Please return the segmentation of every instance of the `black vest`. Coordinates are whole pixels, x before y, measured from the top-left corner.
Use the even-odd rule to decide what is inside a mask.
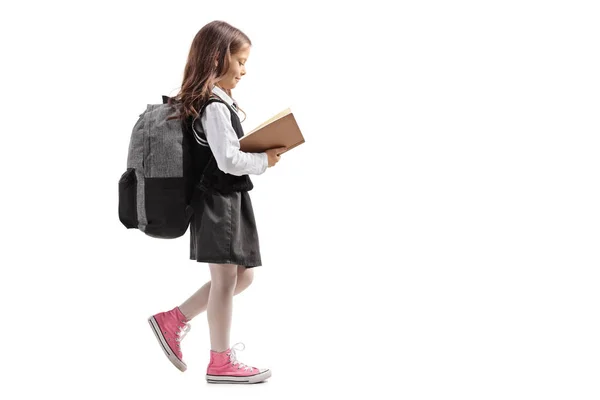
[[[224,172],[219,169],[211,149],[207,146],[200,145],[196,140],[192,129],[193,117],[189,117],[183,127],[185,133],[190,144],[192,156],[192,171],[194,186],[194,194],[199,191],[216,191],[220,193],[226,194],[238,191],[249,191],[253,189],[253,184],[250,178],[247,174],[240,176],[229,174]],[[239,118],[234,110],[224,100],[211,98],[203,108],[203,112],[207,104],[215,101],[223,103],[229,108],[231,115],[231,123],[239,139],[245,135]],[[201,123],[201,114],[195,121],[196,132],[205,140],[207,140],[201,129],[198,129]]]

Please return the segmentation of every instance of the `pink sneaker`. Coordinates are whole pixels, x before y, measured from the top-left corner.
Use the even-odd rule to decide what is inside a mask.
[[[236,346],[240,344],[244,346],[241,350],[245,349],[244,343],[239,343],[223,352],[216,352],[211,350],[210,357],[210,362],[207,369],[206,379],[208,383],[226,383],[245,384],[263,382],[271,376],[271,371],[268,369],[260,369],[248,366],[238,361],[236,355]]]
[[[180,348],[180,342],[191,328],[189,322],[181,312],[177,306],[168,312],[162,312],[148,318],[148,321],[163,350],[169,359],[177,368],[183,372],[187,369],[187,365],[182,361],[182,352]]]

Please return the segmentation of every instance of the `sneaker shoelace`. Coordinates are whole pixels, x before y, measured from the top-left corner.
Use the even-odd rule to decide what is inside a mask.
[[[185,322],[186,321],[180,321],[185,325],[181,325],[178,327],[179,331],[177,332],[177,336],[175,340],[180,343],[190,330],[191,329],[191,325],[190,324]],[[179,343],[177,347],[180,347]]]
[[[243,368],[248,371],[252,371],[253,367],[252,367],[240,362],[237,358],[236,350],[242,351],[245,349],[245,345],[243,343],[239,342],[232,346],[231,349],[229,356],[230,360],[235,367],[236,365],[238,369],[239,369]],[[238,345],[244,346],[240,349],[236,349],[237,344]]]

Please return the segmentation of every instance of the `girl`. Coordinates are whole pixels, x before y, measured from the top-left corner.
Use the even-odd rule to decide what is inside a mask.
[[[270,149],[263,153],[246,153],[240,151],[239,139],[244,135],[238,114],[241,110],[233,100],[231,92],[246,72],[245,65],[249,56],[251,41],[244,33],[224,21],[214,21],[202,27],[193,40],[184,71],[183,83],[179,94],[170,100],[181,105],[182,126],[192,143],[194,179],[196,183],[191,203],[194,213],[190,223],[190,259],[209,264],[211,280],[178,307],[151,316],[148,320],[163,350],[173,364],[183,372],[187,367],[182,359],[181,342],[190,328],[189,321],[207,309],[211,348],[206,378],[209,383],[252,383],[264,381],[271,376],[271,370],[252,367],[237,361],[236,350],[244,350],[229,344],[233,297],[248,287],[253,279],[253,267],[261,266],[261,260],[258,235],[249,193],[253,186],[248,174],[260,175],[278,162],[285,148]]]

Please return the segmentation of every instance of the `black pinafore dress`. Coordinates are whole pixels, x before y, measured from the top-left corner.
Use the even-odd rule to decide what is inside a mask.
[[[249,268],[262,266],[259,240],[255,218],[249,191],[236,191],[229,193],[224,193],[214,190],[200,190],[196,187],[196,191],[190,204],[194,211],[190,223],[190,259],[198,262],[218,264],[234,264]],[[240,139],[244,134],[238,115],[229,106],[232,116],[232,125]]]

